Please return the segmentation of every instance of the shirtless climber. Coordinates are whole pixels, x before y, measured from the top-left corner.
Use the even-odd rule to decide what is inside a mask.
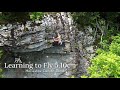
[[[60,45],[62,45],[61,35],[60,34],[56,32],[55,35],[55,37],[53,37],[53,46]]]

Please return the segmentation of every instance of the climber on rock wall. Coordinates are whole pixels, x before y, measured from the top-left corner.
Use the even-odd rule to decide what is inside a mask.
[[[55,32],[55,36],[53,38],[53,46],[62,45],[61,35],[57,32]]]

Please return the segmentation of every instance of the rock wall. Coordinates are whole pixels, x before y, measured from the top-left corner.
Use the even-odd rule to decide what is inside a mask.
[[[55,15],[50,15],[44,16],[44,17],[42,21],[37,21],[33,22],[31,21],[27,21],[25,26],[19,23],[15,25],[10,24],[4,25],[0,25],[0,46],[6,45],[11,46],[11,43],[12,41],[10,33],[12,28],[15,27],[14,31],[15,37],[14,36],[15,40],[16,47],[12,50],[17,53],[22,53],[26,55],[24,56],[23,54],[22,57],[29,57],[30,62],[35,60],[36,64],[38,62],[36,61],[43,62],[41,61],[45,62],[44,60],[46,59],[45,56],[47,55],[51,57],[53,56],[55,58],[47,58],[47,61],[53,62],[51,61],[53,60],[54,62],[57,61],[59,62],[60,54],[64,54],[63,58],[60,58],[63,60],[72,64],[78,65],[77,70],[77,75],[75,76],[79,77],[83,74],[86,73],[86,69],[89,65],[89,60],[94,57],[96,49],[96,46],[94,45],[96,33],[91,27],[87,27],[82,31],[77,29],[73,24],[74,24],[72,19],[69,13],[61,12],[62,13],[58,13]],[[63,47],[53,47],[51,46],[52,38],[53,36],[56,31],[60,33],[62,37],[62,40],[66,43],[65,45],[67,46]],[[72,66],[71,70],[69,70],[67,77],[75,73]],[[75,48],[76,46],[75,39],[77,39],[77,45],[78,49],[79,49],[77,53],[75,53]],[[39,76],[42,75],[36,76],[34,73],[35,77],[45,77],[43,76]],[[69,55],[67,55],[66,50],[69,51]],[[79,58],[77,58],[78,60],[76,61],[76,58],[79,54]],[[53,75],[50,77],[59,77],[54,75]],[[43,54],[42,54],[44,57],[41,56],[41,53],[45,53]],[[34,53],[32,53],[36,51],[38,52]]]
[[[75,65],[71,65],[71,61],[73,60],[73,55],[75,54],[68,54],[60,52],[60,51],[62,47],[58,47],[60,48],[51,48],[48,50],[37,52],[27,52],[19,53],[19,54],[21,57],[21,61],[26,63],[29,64],[27,63],[34,64],[41,64],[42,66],[46,63],[50,64],[44,68],[45,67],[39,68],[33,68],[32,70],[28,69],[13,69],[5,68],[4,71],[4,76],[7,78],[67,78],[72,75],[71,69],[75,68]],[[60,66],[57,68],[54,67],[50,68],[49,65],[56,64],[56,63]],[[70,68],[65,67],[67,66],[62,67],[64,66],[61,67],[61,63],[64,64],[70,65],[69,66]],[[7,60],[6,59],[7,66],[10,63],[17,64],[19,63],[10,62]]]
[[[67,33],[70,33],[71,23],[72,19],[70,22],[69,17],[65,16],[64,13],[60,13],[59,15],[59,13],[54,16],[54,17],[50,15],[44,16],[44,19],[41,21],[37,21],[33,22],[31,21],[27,21],[25,26],[21,24],[17,23],[16,25],[9,24],[5,25],[1,25],[0,28],[1,26],[0,33],[0,44],[1,46],[6,45],[11,46],[12,40],[11,36],[10,32],[11,34],[11,30],[13,27],[17,27],[14,30],[14,35],[16,47],[13,51],[20,52],[25,52],[36,51],[40,51],[46,48],[49,48],[51,46],[52,38],[54,34],[56,31],[60,33],[62,37],[62,39],[65,43],[65,41],[69,41],[68,38],[65,37],[70,34]],[[64,22],[64,27],[63,25]],[[62,20],[61,18],[62,16]]]

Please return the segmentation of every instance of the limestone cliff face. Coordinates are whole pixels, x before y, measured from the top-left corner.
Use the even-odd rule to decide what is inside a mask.
[[[79,30],[73,25],[73,21],[72,18],[69,13],[61,12],[62,13],[58,13],[55,15],[50,15],[44,16],[43,20],[41,21],[37,21],[33,22],[31,21],[27,21],[25,26],[19,23],[15,25],[10,24],[4,25],[0,25],[0,46],[2,46],[6,45],[12,47],[12,39],[10,34],[13,27],[15,28],[14,30],[15,46],[12,50],[17,53],[26,53],[28,53],[24,55],[22,54],[23,60],[27,60],[27,57],[31,57],[29,59],[32,61],[34,61],[34,59],[38,60],[42,60],[47,57],[44,56],[44,58],[38,56],[42,55],[41,54],[41,52],[51,57],[53,56],[54,58],[53,62],[54,61],[58,61],[59,57],[60,59],[60,54],[64,54],[62,58],[67,64],[68,62],[72,64],[78,65],[78,77],[82,75],[84,73],[86,73],[86,69],[89,65],[89,60],[94,57],[95,53],[96,47],[94,44],[94,43],[96,39],[96,32],[90,27],[86,27],[84,31]],[[52,47],[52,43],[51,45],[53,35],[56,31],[60,33],[62,37],[62,41],[66,42],[65,43],[65,47]],[[69,70],[70,74],[68,76],[73,74],[74,73],[70,71],[74,68],[72,68]],[[52,59],[48,58],[47,59],[48,63],[49,61],[52,62]],[[76,46],[78,49],[77,54],[75,51]],[[66,52],[70,52],[68,54],[68,56]],[[50,77],[56,77],[54,75]],[[59,60],[59,62],[63,62],[61,61]],[[35,52],[37,53],[32,53]],[[57,56],[55,55],[58,54]],[[66,57],[64,56],[67,55]],[[77,40],[77,44],[76,42]],[[77,62],[76,60],[77,58]]]
[[[0,44],[1,46],[6,45],[11,46],[12,40],[10,33],[11,33],[11,29],[14,27],[16,27],[14,31],[15,45],[16,46],[13,51],[18,52],[27,52],[36,51],[40,51],[46,48],[49,48],[51,46],[52,38],[55,32],[56,31],[60,33],[62,37],[62,40],[65,41],[69,41],[67,37],[67,35],[69,36],[71,25],[72,27],[72,19],[71,19],[64,14],[66,13],[60,13],[59,15],[59,13],[54,16],[54,17],[49,15],[45,16],[43,20],[41,21],[31,22],[33,21],[27,21],[26,25],[24,26],[20,24],[19,23],[13,26],[12,24],[2,25],[1,24],[0,37],[1,38],[0,41],[1,41]]]

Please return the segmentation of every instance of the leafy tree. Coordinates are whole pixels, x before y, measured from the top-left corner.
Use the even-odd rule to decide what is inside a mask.
[[[99,12],[74,12],[70,14],[74,17],[73,18],[74,22],[78,24],[78,28],[80,26],[84,28],[86,26],[91,26],[89,25],[94,26],[94,24],[95,24],[97,19],[99,19],[100,15],[99,17]]]
[[[89,77],[90,78],[107,78],[112,77],[116,78],[120,77],[120,67],[119,69],[120,63],[120,37],[119,33],[120,29],[120,21],[119,23],[120,17],[120,12],[74,12],[72,13],[71,13],[73,17],[74,22],[76,23],[79,30],[81,30],[81,27],[84,30],[83,28],[86,26],[91,26],[93,28],[97,28],[99,32],[100,30],[101,36],[97,45],[100,45],[98,50],[97,50],[96,55],[91,61],[90,59],[91,64],[89,68],[88,69],[88,75],[84,75],[81,77],[85,78]]]

